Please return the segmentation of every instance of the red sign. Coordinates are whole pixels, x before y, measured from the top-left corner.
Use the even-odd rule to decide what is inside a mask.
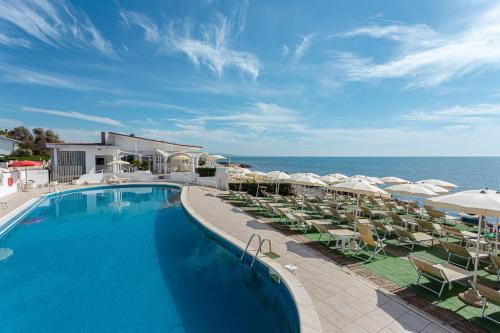
[[[14,179],[11,177],[9,177],[8,180],[8,186],[11,187],[14,183]]]

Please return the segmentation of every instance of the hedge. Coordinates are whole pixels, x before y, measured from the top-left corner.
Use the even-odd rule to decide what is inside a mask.
[[[250,183],[241,183],[241,190],[253,195],[255,195],[257,190],[257,183],[254,182]],[[259,183],[259,195],[263,195],[261,191],[263,189],[268,192],[274,194],[276,191],[276,183]],[[291,184],[285,183],[279,185],[279,195],[289,196],[293,194]],[[229,188],[234,191],[238,191],[240,188],[240,183],[230,183]]]
[[[216,172],[216,168],[202,167],[196,168],[196,172],[199,176],[200,177],[214,177]]]

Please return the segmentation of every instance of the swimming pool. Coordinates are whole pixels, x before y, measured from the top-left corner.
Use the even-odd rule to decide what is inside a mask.
[[[0,248],[12,249],[12,255],[0,262],[0,316],[3,332],[63,331],[82,332],[124,331],[159,332],[299,332],[299,323],[296,306],[286,286],[270,278],[263,264],[258,263],[252,268],[240,262],[238,249],[205,229],[185,212],[180,203],[180,190],[174,187],[132,185],[72,191],[44,199],[0,239]]]

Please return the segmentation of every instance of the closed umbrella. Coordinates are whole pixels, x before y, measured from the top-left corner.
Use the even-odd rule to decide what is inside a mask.
[[[500,217],[500,192],[486,189],[482,190],[471,190],[459,192],[430,199],[426,202],[435,207],[453,210],[470,214],[474,214],[479,216],[478,231],[476,243],[476,252],[474,264],[474,272],[472,288],[463,293],[459,294],[459,298],[470,305],[481,306],[481,297],[475,288],[477,277],[479,258],[480,242],[482,223],[484,218],[488,217]]]
[[[391,185],[403,184],[410,183],[410,181],[397,177],[389,176],[387,177],[382,177],[380,180],[386,184]]]
[[[428,179],[424,180],[421,180],[416,182],[417,184],[421,184],[425,183],[434,185],[442,187],[446,189],[451,190],[457,187],[457,185],[441,180],[437,179]]]
[[[258,196],[260,184],[261,179],[267,176],[266,173],[258,171],[254,171],[249,174],[248,175],[252,177],[256,180],[257,184],[256,195],[257,198]]]

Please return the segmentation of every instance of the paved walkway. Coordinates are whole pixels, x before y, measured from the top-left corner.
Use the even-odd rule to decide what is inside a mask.
[[[406,304],[395,296],[381,290],[338,266],[329,259],[323,256],[316,251],[279,232],[270,226],[263,223],[215,196],[215,190],[191,185],[187,193],[187,199],[191,207],[206,220],[227,233],[245,243],[253,233],[259,233],[262,237],[271,239],[273,251],[281,256],[275,260],[283,265],[291,263],[298,266],[297,277],[310,294],[315,304],[324,332],[354,332],[358,333],[371,332],[455,332],[452,328],[446,327],[437,320],[426,315]]]

